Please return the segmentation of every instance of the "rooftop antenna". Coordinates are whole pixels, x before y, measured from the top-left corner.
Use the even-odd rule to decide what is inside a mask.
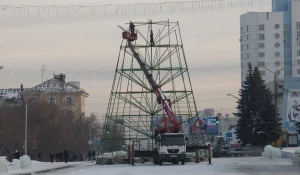
[[[42,82],[43,84],[43,79],[44,71],[46,71],[45,68],[44,64],[42,67]]]

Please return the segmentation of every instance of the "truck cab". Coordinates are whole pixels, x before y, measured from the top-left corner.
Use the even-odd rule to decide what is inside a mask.
[[[183,166],[185,164],[186,152],[186,148],[187,138],[184,134],[180,133],[163,133],[158,135],[157,150],[157,154],[155,158],[154,159],[154,163],[157,164],[162,165],[163,162],[171,162],[172,164],[176,164],[180,161]]]

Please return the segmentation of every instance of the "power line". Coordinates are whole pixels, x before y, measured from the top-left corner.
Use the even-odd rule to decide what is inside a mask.
[[[16,14],[27,14],[29,17],[31,10],[35,9],[38,16],[43,13],[49,16],[55,12],[57,16],[61,14],[68,16],[70,13],[77,14],[82,13],[87,11],[93,15],[98,14],[106,15],[111,13],[112,14],[123,14],[125,15],[129,13],[135,14],[138,13],[152,13],[154,14],[159,12],[168,11],[174,12],[177,11],[189,11],[202,10],[206,9],[213,10],[217,8],[222,9],[227,7],[231,8],[236,7],[242,7],[247,6],[251,7],[255,4],[263,5],[264,0],[205,0],[185,1],[181,0],[181,1],[166,2],[148,3],[119,4],[88,5],[0,5],[1,12],[10,12]]]
[[[63,72],[51,71],[45,71],[44,69],[44,74],[42,70],[36,71],[21,71],[5,70],[5,69],[0,71],[0,76],[3,77],[7,76],[24,77],[39,77],[43,74],[45,76],[52,77],[54,73],[55,74],[62,73],[72,76],[71,75],[83,77],[94,76],[96,76],[100,78],[109,78],[113,77],[116,72],[114,71],[100,71],[96,70],[92,71],[67,71]],[[246,68],[249,66],[245,65],[240,65],[242,66],[229,66],[211,67],[189,68],[189,72],[192,76],[194,74],[215,73],[239,73],[241,72],[241,68]],[[281,64],[285,65],[288,63],[286,62],[265,62],[265,67],[272,66],[276,67],[281,68]],[[300,68],[300,65],[296,63],[298,62],[296,61],[292,61],[294,62],[289,62]],[[143,75],[142,71],[137,71],[136,74],[139,75]],[[258,62],[252,62],[252,65],[258,64]],[[275,65],[279,63],[278,67]]]

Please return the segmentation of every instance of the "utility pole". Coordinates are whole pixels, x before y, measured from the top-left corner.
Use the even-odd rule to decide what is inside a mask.
[[[278,93],[277,95],[278,91],[277,93],[278,89],[278,85],[277,78],[276,74],[274,74],[274,87],[275,85],[274,90],[275,88],[274,93],[274,98],[275,102],[274,100],[275,108],[275,123],[276,121],[275,126],[275,130],[277,133],[278,125],[277,127],[278,123],[277,119],[278,121],[277,110],[277,97]],[[275,142],[275,147],[277,147],[277,139]]]
[[[28,110],[28,101],[27,98],[25,102],[26,104],[25,109],[26,107],[25,121],[25,155],[27,155],[27,118],[28,114],[27,116]]]

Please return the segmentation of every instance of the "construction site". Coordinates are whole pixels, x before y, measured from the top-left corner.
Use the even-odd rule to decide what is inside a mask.
[[[99,156],[99,163],[103,163],[105,157],[115,156],[119,155],[124,158],[118,162],[129,163],[151,161],[160,165],[164,162],[169,162],[176,164],[180,161],[183,166],[188,157],[187,151],[194,153],[196,158],[193,161],[199,162],[199,158],[208,159],[209,146],[205,141],[205,134],[201,131],[205,123],[199,118],[188,67],[187,59],[185,54],[179,22],[163,21],[155,21],[149,20],[145,22],[137,22],[131,21],[122,26],[117,26],[121,29],[119,37],[121,41],[111,91],[101,138],[101,148],[102,156]]]

